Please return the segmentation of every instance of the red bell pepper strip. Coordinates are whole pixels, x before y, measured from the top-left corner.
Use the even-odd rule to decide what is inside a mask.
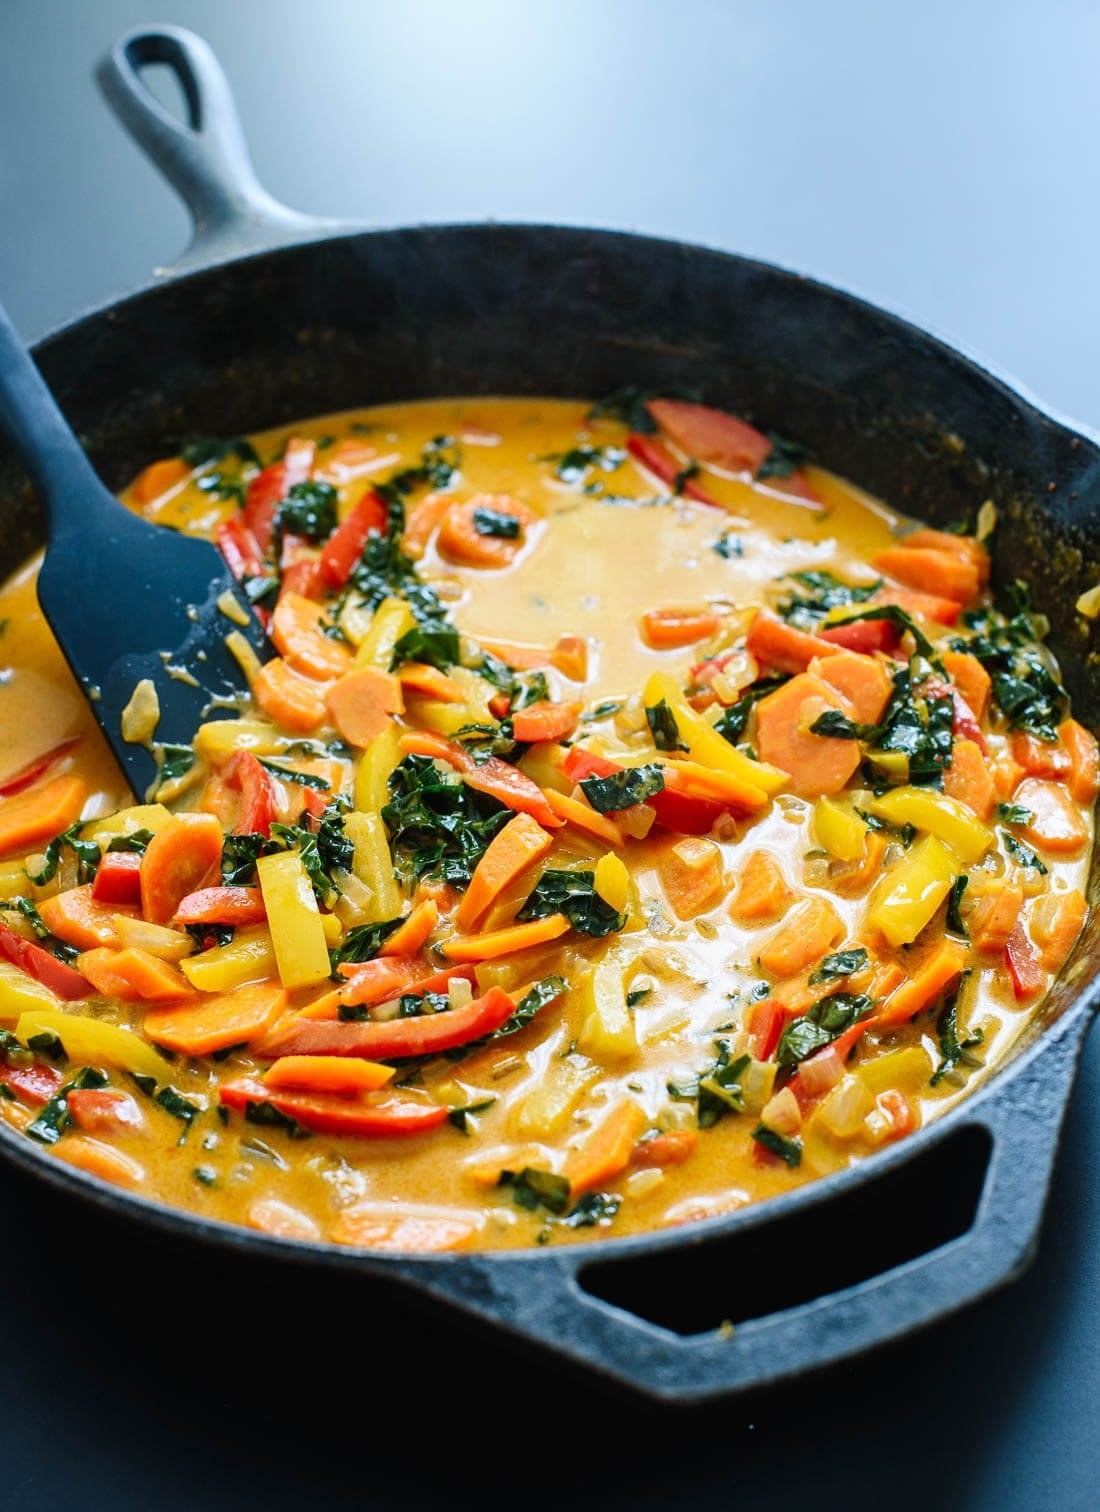
[[[61,1072],[56,1068],[39,1061],[25,1067],[11,1067],[0,1060],[0,1083],[9,1088],[24,1102],[35,1107],[41,1107],[56,1094],[64,1079]]]
[[[1040,995],[1046,984],[1046,975],[1039,962],[1037,953],[1022,923],[1018,921],[1005,945],[1005,963],[1011,979],[1015,996],[1018,1001],[1028,1000]]]
[[[292,437],[287,443],[282,460],[263,469],[249,484],[243,512],[244,522],[253,535],[264,555],[270,554],[273,544],[275,519],[278,508],[293,486],[308,480],[312,472],[316,451],[315,442]]]
[[[845,649],[864,654],[877,652],[892,653],[900,641],[901,629],[890,620],[866,620],[819,628],[816,633],[819,638]]]
[[[243,583],[246,579],[264,575],[266,569],[258,543],[252,532],[239,516],[234,516],[219,523],[215,531],[216,542],[236,581]]]
[[[782,1004],[771,998],[764,998],[751,1005],[746,1016],[745,1024],[749,1034],[753,1057],[759,1060],[768,1060],[775,1052],[783,1029],[789,1017]]]
[[[239,751],[233,757],[227,772],[227,783],[240,789],[241,799],[237,822],[234,828],[234,834],[259,834],[265,838],[269,837],[271,824],[277,816],[276,790],[273,779],[251,752]]]
[[[266,917],[266,909],[261,891],[258,887],[238,886],[213,886],[190,893],[181,900],[176,912],[174,922],[177,926],[210,925],[244,926],[262,922]]]
[[[0,797],[9,796],[21,791],[42,775],[64,755],[80,743],[81,736],[76,736],[65,741],[36,757],[6,779],[0,786]]]
[[[120,852],[105,852],[100,862],[92,887],[91,897],[98,902],[110,904],[140,904],[140,882],[141,854],[136,852]]]
[[[385,534],[388,518],[386,506],[380,496],[372,490],[368,490],[325,544],[321,556],[321,570],[325,583],[332,588],[343,587],[360,559],[370,533]]]
[[[979,748],[983,754],[988,754],[988,747],[980,724],[963,695],[952,685],[944,682],[937,678],[929,678],[924,685],[924,692],[926,696],[950,699],[953,704],[953,719],[952,732],[954,740],[965,739],[973,741]]]
[[[59,960],[44,948],[23,938],[8,926],[0,923],[0,957],[15,965],[35,980],[49,988],[60,997],[70,1000],[86,998],[92,995],[94,989],[81,973]]]
[[[760,470],[774,451],[773,441],[768,436],[738,417],[717,409],[696,403],[669,399],[657,399],[648,402],[647,409],[651,417],[665,434],[688,455],[706,464],[734,473],[748,472],[758,479]],[[814,503],[821,502],[799,468],[784,476],[766,477],[760,480],[764,485]]]
[[[692,476],[683,476],[690,471],[690,464],[685,465],[658,438],[633,432],[627,439],[627,449],[637,462],[664,483],[674,488],[682,495],[713,507],[723,507]]]
[[[494,798],[515,811],[528,813],[547,829],[559,829],[566,822],[553,812],[540,788],[523,773],[499,757],[491,757],[480,763],[461,745],[429,731],[410,731],[401,737],[401,750],[406,753],[424,755],[447,762],[461,774],[467,785]]]
[[[275,1036],[263,1043],[264,1054],[315,1054],[360,1056],[369,1059],[396,1059],[438,1054],[478,1039],[501,1027],[515,1010],[515,999],[498,987],[491,987],[485,994],[464,1006],[430,1014],[379,1021],[344,1022],[339,1020],[301,1019],[286,1026]],[[421,991],[424,984],[419,982],[414,990]]]
[[[283,569],[279,591],[279,599],[291,593],[317,601],[323,600],[325,593],[325,588],[320,561],[311,557],[294,561]]]
[[[66,1104],[74,1123],[83,1131],[92,1133],[113,1134],[141,1127],[143,1120],[141,1113],[133,1099],[126,1093],[108,1089],[74,1089],[66,1094]]]
[[[259,1078],[244,1078],[223,1085],[218,1092],[222,1106],[241,1111],[250,1104],[266,1103],[311,1131],[353,1136],[413,1135],[425,1132],[446,1122],[450,1111],[446,1106],[418,1100],[409,1096],[396,1096],[373,1102],[343,1095],[269,1089]]]

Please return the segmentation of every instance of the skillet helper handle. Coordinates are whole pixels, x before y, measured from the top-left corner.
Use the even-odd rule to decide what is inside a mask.
[[[340,222],[306,216],[277,202],[257,179],[229,81],[211,48],[200,36],[183,28],[165,25],[139,28],[122,36],[96,66],[96,79],[113,112],[187,204],[193,220],[192,244],[166,273],[192,271],[231,258],[312,239],[344,225]],[[184,93],[189,119],[184,123],[162,106],[143,82],[140,70],[158,63],[171,68]]]
[[[686,1335],[658,1326],[586,1289],[585,1276],[601,1286],[617,1267],[646,1266],[652,1255],[585,1254],[569,1247],[532,1257],[525,1255],[466,1256],[460,1269],[433,1262],[398,1266],[406,1282],[490,1320],[513,1335],[603,1374],[610,1382],[665,1403],[688,1404],[778,1382],[861,1353],[947,1316],[1020,1276],[1034,1256],[1064,1113],[1089,1019],[1078,1016],[1063,1032],[1054,1024],[1043,1034],[1052,1038],[1003,1086],[993,1085],[959,1110],[961,1121],[946,1120],[934,1135],[948,1138],[965,1129],[985,1131],[990,1153],[974,1221],[959,1237],[869,1279],[796,1306],[724,1328],[719,1315],[707,1332]],[[729,1262],[731,1295],[724,1300],[734,1318],[749,1289],[736,1267],[739,1222],[776,1224],[780,1245],[787,1214],[769,1213],[766,1204],[747,1210],[713,1239],[681,1230],[677,1243],[717,1244]],[[891,1155],[883,1155],[869,1181],[887,1175]],[[819,1201],[812,1184],[796,1196]],[[907,1154],[901,1145],[891,1154],[902,1163]]]

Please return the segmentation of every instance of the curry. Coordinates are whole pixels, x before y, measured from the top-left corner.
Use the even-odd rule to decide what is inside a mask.
[[[136,688],[123,729],[158,757],[153,791],[129,794],[36,608],[32,561],[0,592],[4,678],[0,691],[0,1117],[57,1159],[153,1200],[285,1237],[388,1250],[484,1249],[609,1239],[726,1213],[836,1171],[908,1135],[974,1089],[1033,1019],[1084,926],[1098,743],[1075,719],[1023,584],[995,606],[988,585],[993,506],[979,499],[957,532],[925,528],[806,459],[795,444],[696,402],[626,390],[598,403],[499,398],[418,402],[334,415],[245,439],[197,440],[137,477],[125,501],[165,526],[214,538],[267,627],[277,654],[261,666],[226,602],[226,634],[252,685],[247,707],[213,708],[187,748],[158,745],[152,686]]]

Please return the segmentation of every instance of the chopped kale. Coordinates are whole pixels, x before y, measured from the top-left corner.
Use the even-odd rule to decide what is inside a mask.
[[[997,805],[997,815],[1005,824],[1014,824],[1025,825],[1031,822],[1034,813],[1024,805],[1007,802],[1002,802]]]
[[[560,1221],[562,1225],[575,1229],[596,1226],[602,1222],[609,1221],[617,1214],[623,1199],[617,1194],[596,1191],[583,1195],[569,1212]]]
[[[984,1033],[980,1028],[962,1040],[958,1036],[957,1009],[958,991],[957,987],[942,1006],[937,1025],[941,1060],[930,1080],[930,1086],[936,1086],[960,1064],[968,1062],[967,1052],[979,1046],[984,1041]]]
[[[744,546],[740,538],[727,531],[720,536],[714,543],[712,549],[725,560],[742,557],[744,553]]]
[[[470,1133],[469,1121],[471,1116],[485,1111],[496,1103],[497,1098],[493,1097],[488,1097],[474,1103],[453,1107],[448,1114],[448,1121],[463,1133]]]
[[[199,1105],[185,1097],[172,1087],[166,1084],[155,1095],[153,1100],[168,1113],[182,1122],[184,1126],[177,1144],[182,1145],[186,1140],[192,1122],[204,1111]]]
[[[99,1068],[85,1067],[69,1082],[60,1087],[56,1094],[42,1107],[32,1122],[28,1125],[25,1133],[47,1145],[55,1144],[72,1121],[68,1106],[67,1099],[69,1092],[91,1088],[101,1088],[107,1084],[108,1078]]]
[[[338,965],[363,963],[375,958],[387,938],[405,921],[402,916],[386,921],[355,926],[349,929],[340,947],[331,953],[332,964],[334,975]]]
[[[305,1129],[291,1116],[282,1112],[268,1101],[248,1102],[244,1111],[246,1121],[261,1126],[282,1128],[290,1138],[298,1139],[308,1137],[309,1131]]]
[[[962,898],[967,888],[969,879],[966,874],[961,874],[955,878],[948,896],[946,918],[946,926],[948,931],[963,938],[968,938],[968,932],[961,916],[960,907]]]
[[[825,956],[809,978],[809,985],[818,985],[827,981],[840,979],[862,970],[868,964],[868,951],[863,947],[853,947]]]
[[[225,835],[223,842],[221,865],[223,885],[238,886],[254,885],[256,880],[256,862],[259,857],[275,853],[281,848],[278,842],[256,833]]]
[[[592,807],[601,814],[613,813],[642,802],[663,790],[665,785],[661,767],[656,762],[632,767],[628,767],[604,777],[591,777],[582,779],[579,784]]]
[[[885,620],[897,625],[899,629],[911,635],[916,652],[936,664],[937,655],[934,645],[916,623],[910,614],[899,606],[891,604],[883,604],[861,612],[847,615],[840,619],[832,621],[831,625],[849,624],[867,620]]]
[[[1049,744],[1058,741],[1057,727],[1065,717],[1068,707],[1068,694],[1055,675],[1041,642],[1043,626],[1031,613],[1027,585],[1017,581],[1013,593],[1013,612],[1009,615],[983,607],[963,612],[962,622],[973,634],[954,638],[952,647],[978,657],[992,679],[992,697],[1012,728],[1018,728]]]
[[[602,484],[590,478],[591,470],[607,473],[615,471],[625,459],[626,453],[621,448],[579,444],[564,453],[548,455],[544,460],[556,462],[555,475],[558,479],[589,494],[596,494],[602,491]]]
[[[600,703],[581,716],[581,723],[588,723],[598,722],[614,715],[622,710],[624,704],[620,701],[608,700]]]
[[[766,1149],[781,1159],[792,1169],[797,1167],[801,1164],[803,1148],[801,1139],[797,1137],[789,1138],[763,1124],[759,1124],[752,1132],[752,1138]]]
[[[140,828],[128,834],[113,836],[107,846],[107,853],[113,853],[122,852],[143,854],[153,837],[153,832],[146,828]]]
[[[847,1029],[871,1013],[874,1007],[874,1000],[866,995],[842,992],[819,1000],[803,1015],[789,1023],[781,1035],[776,1052],[777,1063],[781,1067],[796,1065],[815,1051],[829,1044]]]
[[[517,676],[512,701],[512,712],[528,707],[535,703],[548,700],[550,696],[549,684],[545,673],[539,669]]]
[[[771,450],[755,472],[756,480],[765,481],[772,477],[782,479],[786,478],[803,465],[810,455],[808,451],[802,444],[773,432],[768,432],[768,437],[772,444]]]
[[[645,389],[635,386],[624,386],[594,403],[589,412],[589,419],[616,419],[626,424],[631,431],[646,434],[653,434],[658,429],[647,408],[648,401],[659,398],[676,398],[699,403],[698,391],[686,387],[672,386],[659,389]]]
[[[280,540],[284,535],[293,534],[314,543],[326,540],[337,527],[337,490],[329,483],[310,480],[292,485],[277,511],[275,521],[276,541]]]
[[[37,873],[27,873],[31,882],[37,886],[43,885],[54,879],[57,872],[63,848],[69,848],[76,860],[77,882],[81,885],[94,880],[101,857],[100,847],[96,841],[86,841],[79,838],[83,823],[78,821],[49,842],[44,853],[43,865]]]
[[[752,1059],[746,1054],[731,1060],[729,1042],[720,1038],[716,1043],[716,1057],[688,1083],[667,1083],[667,1089],[673,1100],[696,1102],[699,1127],[705,1129],[712,1127],[726,1114],[745,1111],[740,1078]]]
[[[1005,829],[1002,833],[1006,851],[1021,867],[1032,868],[1042,875],[1046,875],[1049,870],[1033,849],[1026,845],[1009,831]]]
[[[519,1171],[502,1170],[498,1179],[498,1186],[510,1188],[515,1205],[532,1212],[541,1205],[556,1214],[563,1214],[568,1207],[571,1193],[569,1181],[566,1177],[532,1167],[526,1167]]]
[[[421,622],[400,636],[394,645],[389,670],[394,671],[405,662],[414,661],[428,664],[446,672],[460,660],[460,637],[457,629],[443,619]]]
[[[521,524],[518,517],[489,508],[480,507],[474,509],[472,517],[475,530],[477,534],[504,539],[518,539],[521,532]]]
[[[180,454],[189,467],[195,468],[210,465],[232,455],[242,462],[260,467],[260,459],[253,446],[246,438],[238,436],[230,438],[219,438],[201,437],[190,440],[181,447]]]
[[[719,718],[714,727],[730,744],[736,745],[744,736],[752,710],[759,701],[788,680],[786,674],[760,679],[742,694]]]
[[[645,715],[657,749],[664,752],[686,751],[690,748],[682,739],[675,715],[667,700],[662,698],[656,705],[645,707]]]
[[[317,775],[306,772],[302,772],[265,758],[257,758],[264,769],[283,780],[319,791],[329,791],[329,784],[327,780]]]
[[[809,591],[805,594],[795,594],[778,605],[779,613],[794,626],[809,632],[816,631],[827,614],[833,609],[863,602],[870,598],[881,585],[881,580],[871,585],[856,586],[845,583],[828,570],[801,570],[790,575],[792,580]]]
[[[456,773],[441,771],[430,757],[411,755],[401,761],[389,778],[390,802],[382,808],[382,817],[389,831],[399,873],[411,880],[432,875],[462,887],[467,886],[473,871],[492,838],[512,816],[512,811],[495,799],[468,787]]]
[[[574,929],[590,936],[600,938],[623,928],[626,922],[626,915],[615,910],[595,891],[594,882],[595,873],[591,870],[546,869],[517,917],[521,921],[532,920],[559,913],[564,914]]]
[[[164,743],[157,746],[158,772],[158,786],[164,786],[185,776],[195,764],[195,756],[191,745]]]

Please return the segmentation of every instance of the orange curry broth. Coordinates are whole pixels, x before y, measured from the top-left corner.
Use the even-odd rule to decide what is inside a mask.
[[[970,539],[922,536],[898,550],[913,522],[817,467],[752,479],[769,442],[688,406],[657,407],[664,433],[631,442],[623,419],[592,419],[581,401],[483,399],[422,402],[334,415],[251,438],[262,464],[286,454],[298,477],[331,484],[341,521],[379,484],[427,460],[452,465],[406,483],[407,548],[460,636],[460,667],[390,669],[394,640],[414,623],[407,608],[327,587],[338,638],[318,633],[322,542],[283,529],[283,596],[273,629],[296,698],[264,681],[238,721],[203,727],[194,766],[139,801],[129,795],[36,607],[32,561],[1,591],[0,896],[5,902],[0,1116],[62,1160],[166,1204],[281,1235],[392,1249],[495,1248],[629,1235],[733,1210],[847,1166],[943,1112],[1001,1060],[1036,1009],[1083,923],[1096,745],[1059,707],[1056,743],[1009,730],[974,659],[912,663],[918,718],[935,722],[953,757],[940,787],[911,784],[905,753],[877,750],[870,735],[915,639],[887,620],[863,626],[867,651],[790,637],[775,609],[816,590],[790,574],[825,572],[857,592],[855,602],[795,621],[814,634],[879,602],[903,603],[937,660],[964,628],[930,596],[952,581],[964,602],[986,604],[984,551]],[[423,761],[492,735],[524,774],[526,817],[503,816],[533,847],[502,888],[494,876],[471,925],[461,887],[415,878],[380,811],[412,731],[427,732]],[[559,977],[526,1025],[442,1055],[371,1054],[272,1070],[280,1049],[352,1048],[356,1033],[398,1020],[395,990],[358,1020],[334,1017],[355,976],[330,977],[324,961],[355,931],[418,910],[408,981],[461,964],[428,1029],[492,994],[497,1029],[535,983]],[[165,525],[204,535],[255,523],[256,467],[243,446],[221,458],[156,463],[128,490],[127,502]],[[211,925],[179,928],[180,893],[218,882],[219,833],[247,827],[250,820],[303,826],[246,880],[254,917],[222,948]],[[484,935],[512,926],[545,870],[579,872],[593,909],[619,926],[595,937],[564,919],[556,936],[477,961]],[[158,836],[117,885],[141,901],[75,909],[79,855],[62,845],[53,878],[38,883],[50,835],[76,821],[101,850],[136,830]],[[30,900],[91,981],[86,997],[56,998],[18,951],[37,922],[15,900]],[[320,903],[301,864],[300,840],[336,792],[348,796],[335,833],[355,836]],[[550,704],[550,739],[509,745],[509,695],[476,673],[485,650],[518,670],[514,703]],[[217,817],[185,876],[150,862],[172,811]],[[596,814],[600,760],[666,780],[664,794]],[[759,678],[789,676],[725,741],[712,728]],[[315,1108],[383,1109],[379,1131],[325,1133]],[[116,1028],[109,1047],[64,1045],[75,1023]],[[399,1134],[385,1120],[395,1103],[439,1124]],[[11,780],[51,751],[54,760],[16,791]],[[848,736],[810,730],[825,712]],[[278,1119],[296,1107],[313,1131]]]

